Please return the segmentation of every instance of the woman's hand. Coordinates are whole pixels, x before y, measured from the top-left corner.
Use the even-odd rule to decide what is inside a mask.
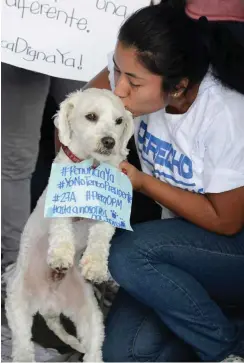
[[[142,185],[144,173],[140,171],[132,165],[126,161],[123,161],[120,165],[120,169],[128,176],[132,184],[134,190],[135,190],[139,191],[142,187]]]

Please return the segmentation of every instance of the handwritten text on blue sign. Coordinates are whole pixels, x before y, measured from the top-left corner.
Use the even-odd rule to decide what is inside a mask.
[[[108,164],[104,163],[100,164],[96,169],[92,168],[93,160],[86,160],[82,162],[74,164],[63,164],[53,163],[50,177],[48,187],[45,206],[45,217],[80,217],[103,221],[110,223],[115,227],[131,230],[130,221],[132,198],[132,186],[127,176],[117,169]]]

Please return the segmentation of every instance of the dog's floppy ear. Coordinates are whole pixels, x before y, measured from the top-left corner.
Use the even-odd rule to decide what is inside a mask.
[[[127,145],[134,132],[134,125],[133,118],[131,112],[130,112],[126,110],[126,119],[124,125],[124,129],[121,142],[121,155],[125,157],[129,154],[128,153]]]
[[[72,93],[60,104],[60,108],[56,115],[55,114],[54,123],[59,132],[59,138],[60,142],[66,146],[68,146],[71,140],[71,133],[72,133],[70,121],[70,116],[71,112],[74,107],[74,93]]]

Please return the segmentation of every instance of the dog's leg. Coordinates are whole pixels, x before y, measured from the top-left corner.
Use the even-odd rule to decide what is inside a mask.
[[[110,242],[115,231],[114,227],[108,223],[104,222],[100,222],[93,224],[90,229],[88,238],[87,247],[82,257],[81,262],[82,273],[85,278],[94,282],[101,283],[108,280],[109,276],[108,265],[108,259],[110,244]]]
[[[94,295],[93,289],[90,284],[86,289],[86,298],[82,305],[81,309],[74,315],[70,317],[76,325],[77,335],[78,339],[82,342],[85,354],[83,358],[83,362],[102,362],[102,347],[104,339],[104,331],[103,316],[96,299]]]
[[[77,338],[70,334],[68,334],[62,325],[60,321],[60,316],[53,316],[43,315],[44,318],[48,327],[56,334],[58,338],[75,350],[81,353],[84,353],[84,349],[81,343]]]
[[[9,326],[12,332],[12,356],[13,362],[35,362],[34,344],[31,340],[32,336],[31,328],[32,330],[33,317],[28,305],[28,301],[22,297],[22,292],[21,287],[16,284],[12,288],[8,288],[6,301],[5,306],[6,310],[6,314],[8,321]]]
[[[48,265],[55,271],[57,272],[57,276],[61,278],[64,276],[68,269],[72,266],[74,262],[75,248],[75,238],[73,229],[72,224],[72,218],[56,218],[51,220],[50,224],[49,237],[49,245],[47,261]]]

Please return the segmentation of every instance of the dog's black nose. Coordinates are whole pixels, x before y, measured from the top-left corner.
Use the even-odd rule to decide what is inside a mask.
[[[108,149],[112,149],[114,147],[115,143],[115,142],[114,138],[107,136],[108,137],[103,137],[101,140],[102,143],[104,147]]]

